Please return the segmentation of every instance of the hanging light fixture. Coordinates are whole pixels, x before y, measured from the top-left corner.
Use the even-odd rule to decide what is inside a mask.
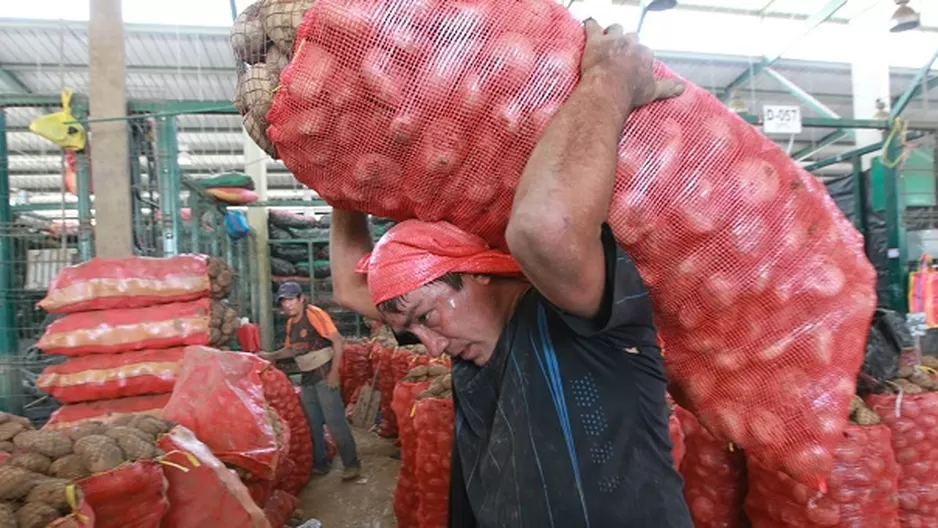
[[[890,31],[894,33],[902,32],[918,28],[921,24],[920,19],[920,15],[912,8],[908,6],[909,0],[894,0],[898,7],[891,19],[892,23]]]
[[[728,107],[733,111],[738,114],[744,114],[748,113],[748,107],[744,101],[740,97],[736,91],[733,91]]]
[[[637,26],[636,33],[640,34],[647,13],[651,11],[664,11],[677,7],[677,0],[642,0],[640,5],[641,9],[639,20]]]
[[[873,117],[874,119],[883,121],[889,119],[889,114],[886,103],[881,99],[877,99],[875,103],[876,111]]]

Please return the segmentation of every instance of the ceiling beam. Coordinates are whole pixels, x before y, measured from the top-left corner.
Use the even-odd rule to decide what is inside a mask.
[[[0,65],[0,82],[2,82],[18,93],[22,94],[31,93],[31,89],[11,71],[5,68]]]
[[[227,67],[204,67],[182,66],[155,66],[127,65],[126,73],[150,75],[197,74],[230,76],[236,74],[237,70],[234,65]],[[58,73],[89,73],[89,66],[85,64],[47,64],[25,63],[0,63],[0,71],[5,70],[8,74],[41,72]]]

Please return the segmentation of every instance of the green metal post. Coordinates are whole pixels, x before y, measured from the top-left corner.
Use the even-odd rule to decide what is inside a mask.
[[[195,254],[203,253],[201,249],[200,238],[201,233],[202,199],[195,193],[190,191],[189,199],[190,219],[191,252]]]
[[[78,198],[77,208],[79,225],[78,232],[79,258],[83,262],[90,260],[94,255],[94,245],[93,241],[94,229],[92,223],[91,183],[90,162],[86,149],[80,152],[76,152],[75,158],[76,164],[76,183]],[[80,121],[87,118],[87,106],[74,106],[75,115]]]
[[[178,162],[178,151],[175,116],[164,116],[156,119],[159,153],[158,159],[159,171],[160,207],[162,230],[163,256],[173,256],[178,254],[178,250],[181,228],[179,210],[180,177]]]
[[[13,221],[9,190],[9,166],[6,130],[6,115],[4,109],[0,106],[0,222],[5,232],[0,233],[0,326],[0,356],[4,360],[0,364],[0,410],[22,415],[22,401],[20,391],[20,372],[16,360],[18,353],[18,343],[15,328],[15,306],[12,292],[14,281],[13,254],[13,239],[10,230]]]
[[[910,85],[907,89],[894,103],[890,113],[891,118],[898,117],[904,110],[915,94],[921,90],[921,85],[930,71],[932,66],[938,59],[938,48],[931,57],[920,69],[913,78]]]
[[[766,67],[764,70],[765,74],[772,78],[794,97],[817,113],[833,119],[838,119],[841,117],[829,107],[807,92],[795,83],[771,67]]]
[[[903,206],[900,188],[900,176],[896,166],[884,165],[882,157],[875,157],[872,161],[872,170],[875,176],[873,180],[879,180],[883,182],[883,191],[885,202],[885,212],[887,243],[887,259],[889,303],[890,308],[901,313],[907,313],[906,276],[906,263],[908,259],[905,236],[905,232],[902,222]],[[890,160],[896,160],[901,154],[902,146],[891,141],[885,148],[884,155]]]

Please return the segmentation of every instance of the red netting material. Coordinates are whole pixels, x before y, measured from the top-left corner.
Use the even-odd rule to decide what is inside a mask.
[[[264,510],[271,528],[281,528],[285,526],[287,521],[291,518],[293,513],[296,508],[297,498],[281,490],[275,490],[265,505]]]
[[[864,528],[896,528],[900,527],[896,502],[898,470],[892,451],[890,430],[884,426],[851,426],[847,427],[835,451],[834,467],[827,480],[828,490],[825,495],[795,481],[786,475],[767,468],[755,460],[748,460],[749,491],[745,503],[745,510],[754,528],[812,528],[819,527]]]
[[[454,436],[454,419],[453,400],[430,398],[417,401],[414,411],[413,426],[416,432],[417,443],[415,473],[418,491],[417,524],[418,528],[435,528],[447,525],[451,453]]]
[[[101,354],[69,358],[65,362],[45,368],[36,383],[38,387],[63,403],[75,403],[172,392],[184,352],[183,347],[161,350],[149,350],[111,354]]]
[[[401,465],[394,496],[394,508],[398,526],[402,528],[413,528],[417,526],[417,519],[418,497],[417,492],[418,482],[415,475],[417,460],[417,433],[414,427],[413,417],[415,410],[416,396],[430,385],[430,381],[411,382],[401,381],[394,389],[392,401],[392,409],[397,418],[401,451]]]
[[[163,411],[163,418],[188,427],[221,461],[243,468],[258,478],[271,479],[275,474],[280,447],[268,413],[264,389],[259,373],[258,362],[267,363],[251,354],[232,352],[224,352],[204,347],[187,347],[182,369],[172,396]]]
[[[938,526],[938,450],[933,448],[938,442],[938,393],[903,394],[900,401],[896,395],[872,395],[867,398],[867,404],[881,417],[882,421],[892,431],[892,445],[899,468],[898,501],[900,525],[909,528]]]
[[[743,505],[747,489],[745,457],[741,450],[730,451],[728,444],[713,437],[696,419],[690,412],[682,408],[677,408],[675,412],[684,435],[685,454],[680,466],[680,470],[684,481],[684,496],[689,508],[692,520],[696,528],[745,528],[748,524],[743,509]]]
[[[341,368],[341,384],[343,402],[348,406],[353,395],[363,384],[372,382],[373,372],[369,357],[372,349],[371,341],[363,342],[349,340],[345,342]]]
[[[635,260],[653,296],[657,324],[669,348],[669,376],[683,386],[695,412],[718,436],[744,446],[750,455],[816,485],[832,465],[832,450],[843,430],[874,304],[873,269],[864,256],[860,236],[836,207],[819,182],[797,166],[786,153],[701,88],[690,85],[681,97],[642,108],[630,117],[620,149],[617,181],[608,219],[618,240]],[[270,113],[268,133],[290,171],[334,206],[400,219],[446,220],[500,247],[516,186],[526,160],[549,119],[575,85],[584,38],[582,28],[562,6],[549,0],[492,1],[320,0],[309,9],[299,30],[293,60],[284,72]],[[658,77],[675,75],[658,63]],[[763,382],[770,374],[778,383]]]
[[[289,456],[286,461],[281,457],[280,465],[289,468],[277,486],[294,495],[298,494],[309,480],[313,465],[313,447],[308,421],[299,396],[289,379],[282,371],[269,367],[263,369],[261,373],[265,397],[268,403],[289,427]]]
[[[112,470],[80,479],[77,483],[96,515],[95,528],[126,528],[131,526],[139,528],[160,528],[162,518],[169,509],[169,505],[166,494],[167,484],[163,474],[162,465],[154,460],[139,460],[134,462],[125,463]]]
[[[670,414],[668,422],[669,434],[672,444],[672,458],[674,462],[675,468],[680,468],[681,461],[685,455],[686,451],[685,443],[680,421],[676,414]]]
[[[253,501],[243,483],[189,430],[181,426],[176,426],[168,433],[159,438],[157,444],[166,454],[165,459],[175,465],[165,467],[164,474],[168,484],[167,496],[169,503],[169,509],[162,521],[162,528],[185,528],[199,526],[216,526],[265,528],[267,523],[264,513]]]

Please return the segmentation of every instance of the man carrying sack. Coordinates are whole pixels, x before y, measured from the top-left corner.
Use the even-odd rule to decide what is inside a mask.
[[[262,358],[272,361],[284,359],[294,359],[302,372],[301,383],[302,397],[311,430],[314,452],[314,474],[325,474],[329,472],[330,466],[325,449],[324,424],[328,426],[343,462],[343,480],[354,480],[360,475],[360,468],[355,441],[345,416],[345,409],[341,399],[339,371],[342,359],[344,341],[329,315],[319,308],[308,303],[300,285],[294,282],[285,282],[279,288],[277,300],[283,312],[287,317],[285,346],[278,351],[258,354]]]
[[[665,374],[648,292],[632,260],[618,247],[606,220],[615,180],[619,139],[630,110],[655,100],[678,95],[684,88],[674,80],[655,82],[650,51],[616,25],[604,30],[592,20],[585,23],[587,37],[579,84],[545,130],[520,179],[505,237],[511,254],[488,247],[485,241],[448,223],[408,220],[395,225],[373,248],[364,214],[334,210],[331,229],[331,253],[335,298],[340,304],[417,336],[435,357],[445,353],[453,357],[452,381],[455,415],[455,438],[451,468],[450,526],[690,528],[692,524],[682,494],[682,482],[671,456]]]

